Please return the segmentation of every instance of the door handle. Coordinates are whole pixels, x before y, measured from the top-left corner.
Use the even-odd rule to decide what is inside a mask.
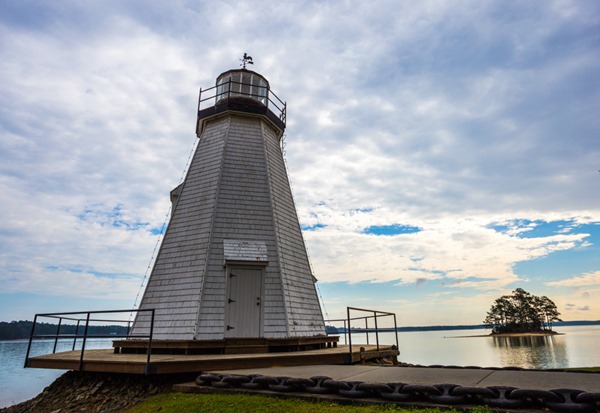
[[[237,301],[230,299],[228,299],[228,303],[231,304],[231,303],[235,303]]]
[[[226,329],[229,331],[229,330],[234,329],[234,327],[227,325]]]

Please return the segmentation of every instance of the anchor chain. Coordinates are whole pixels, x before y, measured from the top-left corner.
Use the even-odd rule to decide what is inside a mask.
[[[305,393],[315,395],[330,394],[352,399],[366,398],[379,400],[383,402],[428,402],[444,405],[485,405],[496,408],[521,408],[547,410],[559,412],[600,412],[600,393],[590,392],[574,389],[563,389],[545,390],[523,389],[507,386],[472,387],[446,383],[432,385],[408,384],[399,382],[379,383],[356,381],[339,381],[327,376],[314,376],[310,378],[277,377],[258,375],[241,375],[202,373],[195,379],[198,386],[210,386],[216,388],[236,388],[248,390],[271,391],[282,393]]]

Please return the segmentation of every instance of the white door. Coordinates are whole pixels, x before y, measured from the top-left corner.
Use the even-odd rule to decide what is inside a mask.
[[[225,337],[261,337],[261,312],[262,273],[262,269],[237,268],[233,268],[228,268],[227,278],[228,278],[226,309],[226,324]]]

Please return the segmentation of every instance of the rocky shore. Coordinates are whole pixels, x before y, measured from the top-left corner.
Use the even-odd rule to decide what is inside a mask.
[[[108,373],[92,373],[69,371],[57,379],[35,398],[15,405],[0,409],[0,413],[60,413],[75,412],[98,413],[118,412],[130,407],[156,394],[170,392],[173,384],[194,380],[197,374],[189,375],[146,376]]]

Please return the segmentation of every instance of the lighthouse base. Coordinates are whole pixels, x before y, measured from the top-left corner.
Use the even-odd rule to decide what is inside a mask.
[[[206,354],[251,354],[272,353],[306,351],[337,347],[339,336],[314,336],[310,337],[276,338],[228,338],[220,340],[152,340],[151,344],[148,340],[113,340],[114,354],[147,354],[149,343],[153,354],[176,354],[183,355]]]

